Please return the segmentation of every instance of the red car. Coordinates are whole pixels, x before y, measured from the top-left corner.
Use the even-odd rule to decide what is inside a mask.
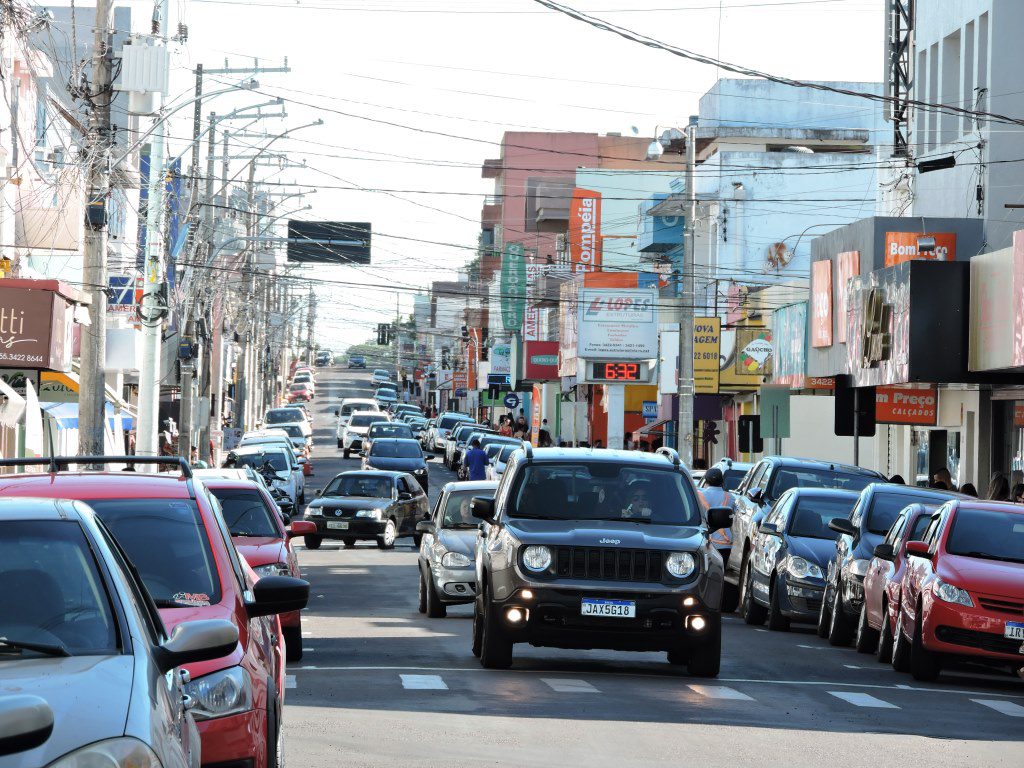
[[[188,665],[185,690],[194,703],[191,710],[200,733],[203,764],[262,767],[277,766],[281,748],[281,724],[284,690],[284,651],[278,615],[302,609],[308,600],[308,583],[285,575],[259,578],[237,553],[221,515],[202,483],[193,481],[188,463],[176,457],[159,459],[140,457],[89,457],[92,464],[179,463],[181,475],[145,474],[138,472],[64,472],[60,467],[85,460],[81,457],[0,460],[0,466],[51,465],[46,473],[0,476],[0,495],[78,499],[91,506],[139,571],[169,631],[182,622],[200,619],[227,619],[238,627],[239,641],[234,653],[216,660]]]
[[[894,634],[893,667],[909,672],[918,680],[934,680],[946,661],[963,660],[1020,671],[1024,664],[1024,507],[1007,503],[957,500],[946,503],[933,515],[921,540],[908,541],[906,548],[908,560],[903,578],[901,599]]]
[[[905,546],[907,541],[918,540],[923,536],[936,507],[916,503],[908,506],[900,512],[883,541],[875,547],[874,556],[870,562],[863,582],[864,596],[856,638],[856,649],[862,653],[875,653],[878,661],[887,662],[891,660],[895,622],[900,601],[902,581],[907,561]]]
[[[306,384],[290,384],[287,396],[287,401],[291,404],[301,402],[310,402],[313,398],[313,391]]]
[[[316,524],[306,521],[294,521],[286,528],[274,501],[264,489],[251,481],[210,478],[202,481],[218,501],[235,546],[259,577],[284,575],[301,578],[297,557],[291,548],[290,541],[294,536],[316,535]],[[299,661],[302,657],[301,613],[297,610],[279,615],[286,647],[287,661]]]

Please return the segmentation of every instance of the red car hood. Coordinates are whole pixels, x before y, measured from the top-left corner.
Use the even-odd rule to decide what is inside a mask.
[[[233,537],[232,540],[238,551],[245,559],[252,568],[264,565],[273,564],[280,562],[287,562],[287,553],[283,539],[273,537]]]
[[[231,622],[239,628],[239,643],[231,654],[214,660],[186,665],[185,667],[193,679],[223,669],[238,665],[244,656],[243,649],[248,646],[248,619],[239,623],[236,613],[228,602],[224,601],[218,604],[183,608],[160,608],[159,612],[168,633],[172,633],[176,625],[189,621],[213,619],[223,619]],[[243,610],[239,604],[239,611]]]
[[[946,555],[942,559],[938,574],[940,578],[971,592],[1014,599],[1020,599],[1020,586],[1024,581],[1024,564],[1011,563],[952,555]]]

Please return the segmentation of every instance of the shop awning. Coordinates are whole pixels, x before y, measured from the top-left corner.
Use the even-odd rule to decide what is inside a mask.
[[[54,403],[50,402],[40,402],[40,407],[57,425],[61,429],[77,429],[79,425],[79,404],[75,402]],[[132,414],[125,409],[118,409],[110,403],[105,403],[105,413],[109,426],[112,430],[116,428],[115,418],[120,416],[122,429],[129,430],[133,428],[134,422]]]
[[[654,421],[634,431],[637,434],[644,434],[663,433],[664,429],[662,428],[665,424],[672,423],[675,419],[667,418]]]

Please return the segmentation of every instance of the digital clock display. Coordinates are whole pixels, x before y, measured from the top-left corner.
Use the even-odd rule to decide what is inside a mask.
[[[632,382],[640,381],[642,372],[640,363],[632,362],[602,362],[593,364],[593,378],[597,380]]]

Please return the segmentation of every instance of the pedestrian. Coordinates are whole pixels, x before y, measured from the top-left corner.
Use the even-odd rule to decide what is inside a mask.
[[[198,448],[194,447],[191,450],[190,463],[193,468],[205,469],[209,467],[208,463],[200,459]]]
[[[488,461],[486,452],[480,448],[480,438],[475,438],[471,441],[470,448],[466,453],[464,459],[464,464],[468,473],[468,480],[473,481],[485,480]]]
[[[529,431],[529,427],[524,416],[520,415],[516,422],[516,428],[520,433],[525,434]]]
[[[932,483],[939,484],[932,487],[937,487],[952,491],[956,491],[956,487],[953,481],[949,469],[945,467],[936,468],[932,473]]]
[[[960,487],[960,493],[976,498],[978,497],[978,493],[976,487],[971,483],[966,483]]]
[[[540,447],[550,447],[553,443],[548,426],[548,420],[543,418],[538,434],[538,443]]]
[[[997,501],[1010,501],[1010,490],[1009,483],[1006,476],[1000,472],[995,472],[992,477],[988,491],[987,499]]]
[[[887,481],[891,484],[906,485],[905,479],[899,474],[895,474]]]
[[[1018,504],[1024,503],[1024,483],[1018,483],[1013,486],[1010,497],[1011,501]]]
[[[507,437],[511,437],[513,433],[511,418],[503,415],[499,417],[499,421],[498,434]]]
[[[721,470],[717,467],[713,467],[706,471],[704,477],[704,487],[701,491],[709,507],[733,507],[734,501],[732,494],[724,488],[724,476]]]

